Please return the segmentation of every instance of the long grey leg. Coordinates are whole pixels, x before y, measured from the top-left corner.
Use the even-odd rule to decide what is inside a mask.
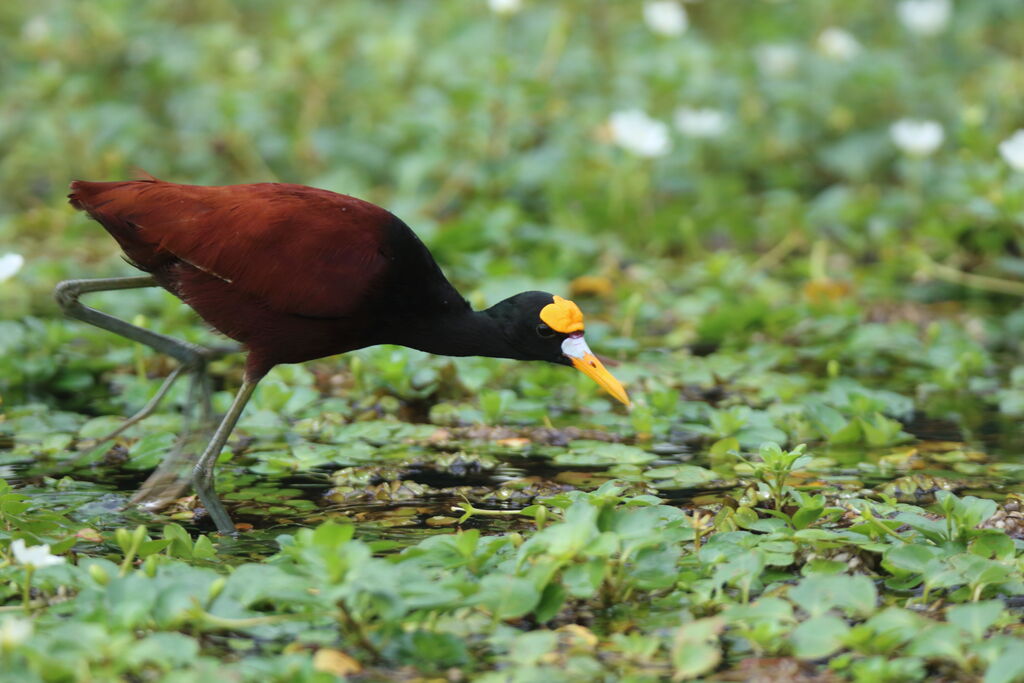
[[[186,369],[184,365],[179,365],[167,376],[154,396],[136,413],[128,418],[113,431],[101,438],[95,440],[96,443],[114,439],[130,427],[148,417],[155,411],[174,383]]]
[[[141,343],[173,357],[190,369],[200,364],[204,358],[204,349],[199,346],[172,338],[131,324],[118,318],[83,305],[78,299],[81,295],[92,292],[139,288],[158,285],[153,276],[143,276],[62,281],[55,287],[54,296],[66,315],[107,330],[131,340]]]
[[[211,422],[210,390],[206,369],[208,359],[229,352],[230,348],[211,350],[139,327],[84,305],[78,300],[82,295],[93,292],[158,286],[153,276],[146,276],[64,281],[58,284],[54,292],[56,300],[66,315],[151,347],[176,359],[182,364],[167,377],[155,396],[137,413],[99,442],[112,438],[153,412],[176,380],[185,372],[192,372],[192,394],[199,402],[202,424]],[[152,509],[162,508],[181,495],[188,484],[188,479],[182,476],[182,470],[191,465],[196,451],[187,452],[191,435],[187,423],[176,447],[142,485],[130,502],[143,504]]]
[[[239,417],[250,398],[258,382],[245,379],[233,402],[204,451],[197,461],[193,471],[193,486],[198,496],[220,532],[226,534],[234,533],[235,529],[230,517],[216,495],[214,480],[214,470],[217,459],[235,426]]]
[[[85,293],[158,286],[153,276],[142,276],[63,281],[56,286],[54,294],[58,303],[67,315],[141,343],[176,358],[181,364],[165,380],[153,398],[136,414],[129,418],[111,433],[95,442],[101,442],[115,437],[154,412],[171,387],[185,370],[194,373],[193,384],[206,385],[205,369],[209,353],[207,349],[141,328],[86,306],[78,300]],[[200,397],[207,402],[202,404],[203,415],[208,416],[210,412],[208,391]]]

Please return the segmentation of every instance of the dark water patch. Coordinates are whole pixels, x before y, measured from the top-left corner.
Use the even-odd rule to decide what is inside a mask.
[[[916,412],[911,417],[909,421],[904,423],[903,429],[920,440],[931,441],[964,441],[966,435],[962,425],[952,420],[930,416],[921,412]]]

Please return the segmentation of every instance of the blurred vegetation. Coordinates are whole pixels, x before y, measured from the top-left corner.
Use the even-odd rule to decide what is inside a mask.
[[[0,473],[14,488],[0,490],[0,666],[15,666],[24,680],[208,675],[220,667],[245,680],[322,680],[362,670],[369,681],[401,671],[493,680],[597,680],[817,674],[848,680],[1019,680],[1021,570],[1020,483],[1024,392],[1024,150],[1009,144],[1024,122],[1024,9],[1019,0],[761,0],[652,3],[598,0],[180,3],[38,1],[0,6]],[[562,368],[377,348],[275,371],[260,385],[217,481],[233,510],[256,526],[254,546],[192,537],[175,524],[129,533],[139,517],[114,510],[171,446],[189,400],[177,385],[159,412],[112,444],[89,444],[144,404],[174,365],[166,358],[60,316],[50,292],[59,279],[133,274],[104,230],[65,204],[68,181],[129,179],[137,170],[185,183],[297,182],[354,195],[386,206],[420,233],[452,281],[479,308],[525,288],[573,296],[586,312],[591,347],[616,359],[635,404],[629,413]],[[164,291],[91,294],[89,304],[182,339],[219,344],[188,309]],[[70,563],[26,572],[9,541],[49,545]],[[220,410],[239,379],[240,358],[214,362]],[[185,499],[158,521],[193,524],[193,505]],[[76,642],[62,659],[46,654]],[[308,604],[317,591],[335,602]]]

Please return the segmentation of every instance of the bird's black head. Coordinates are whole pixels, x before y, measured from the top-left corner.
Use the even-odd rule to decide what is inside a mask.
[[[562,341],[568,336],[565,331],[557,331],[541,318],[541,313],[545,307],[554,304],[554,295],[538,291],[530,291],[518,294],[502,301],[488,309],[488,315],[495,320],[507,342],[523,355],[524,359],[541,360],[568,365],[572,365],[561,349]]]
[[[628,405],[629,400],[624,388],[592,353],[584,340],[584,322],[582,313],[575,303],[558,296],[538,291],[527,291],[508,298],[487,310],[486,314],[494,320],[508,343],[527,360],[541,360],[575,367],[591,377],[615,398]]]

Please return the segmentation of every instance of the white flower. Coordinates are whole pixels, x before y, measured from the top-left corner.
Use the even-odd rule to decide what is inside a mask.
[[[655,157],[662,156],[670,150],[671,146],[668,126],[664,123],[650,117],[643,111],[635,109],[614,112],[609,119],[612,140],[621,147],[640,156],[647,157]]]
[[[0,256],[0,284],[14,276],[20,270],[24,263],[24,257],[16,253],[6,253]]]
[[[23,539],[17,539],[12,542],[10,547],[18,564],[36,569],[44,568],[50,566],[62,564],[66,561],[63,557],[52,555],[50,552],[50,546],[46,544],[42,545],[27,547]]]
[[[890,135],[895,145],[902,151],[908,155],[922,157],[930,155],[937,150],[944,140],[944,133],[942,125],[936,121],[926,120],[901,119],[890,126]]]
[[[720,136],[728,129],[729,121],[727,114],[719,110],[710,108],[693,109],[682,107],[675,111],[674,121],[676,128],[685,135],[697,138],[714,138]]]
[[[43,42],[51,35],[51,28],[47,19],[42,16],[35,16],[25,23],[22,27],[22,37],[27,43],[34,44]]]
[[[32,621],[28,619],[23,619],[16,617],[9,617],[0,622],[0,651],[6,649],[10,650],[26,641],[33,634],[34,626]]]
[[[650,30],[657,34],[672,37],[682,35],[688,28],[688,18],[685,10],[679,3],[672,0],[659,0],[651,2],[645,2],[643,9],[644,20]]]
[[[1006,162],[1014,169],[1018,171],[1024,172],[1024,129],[1018,129],[1014,134],[999,144],[998,148],[1001,155]]]
[[[488,5],[492,11],[500,15],[509,15],[517,13],[522,9],[522,0],[488,0]]]
[[[783,44],[766,44],[757,47],[753,53],[759,69],[764,75],[774,77],[783,77],[789,75],[796,69],[799,58],[799,52],[794,46]]]
[[[897,10],[900,21],[909,31],[922,35],[928,36],[937,34],[944,30],[949,23],[952,12],[952,5],[950,0],[903,0],[897,4]]]
[[[848,61],[856,56],[861,50],[861,45],[853,35],[841,28],[831,27],[824,30],[818,37],[817,44],[820,51],[827,57],[840,61]]]

